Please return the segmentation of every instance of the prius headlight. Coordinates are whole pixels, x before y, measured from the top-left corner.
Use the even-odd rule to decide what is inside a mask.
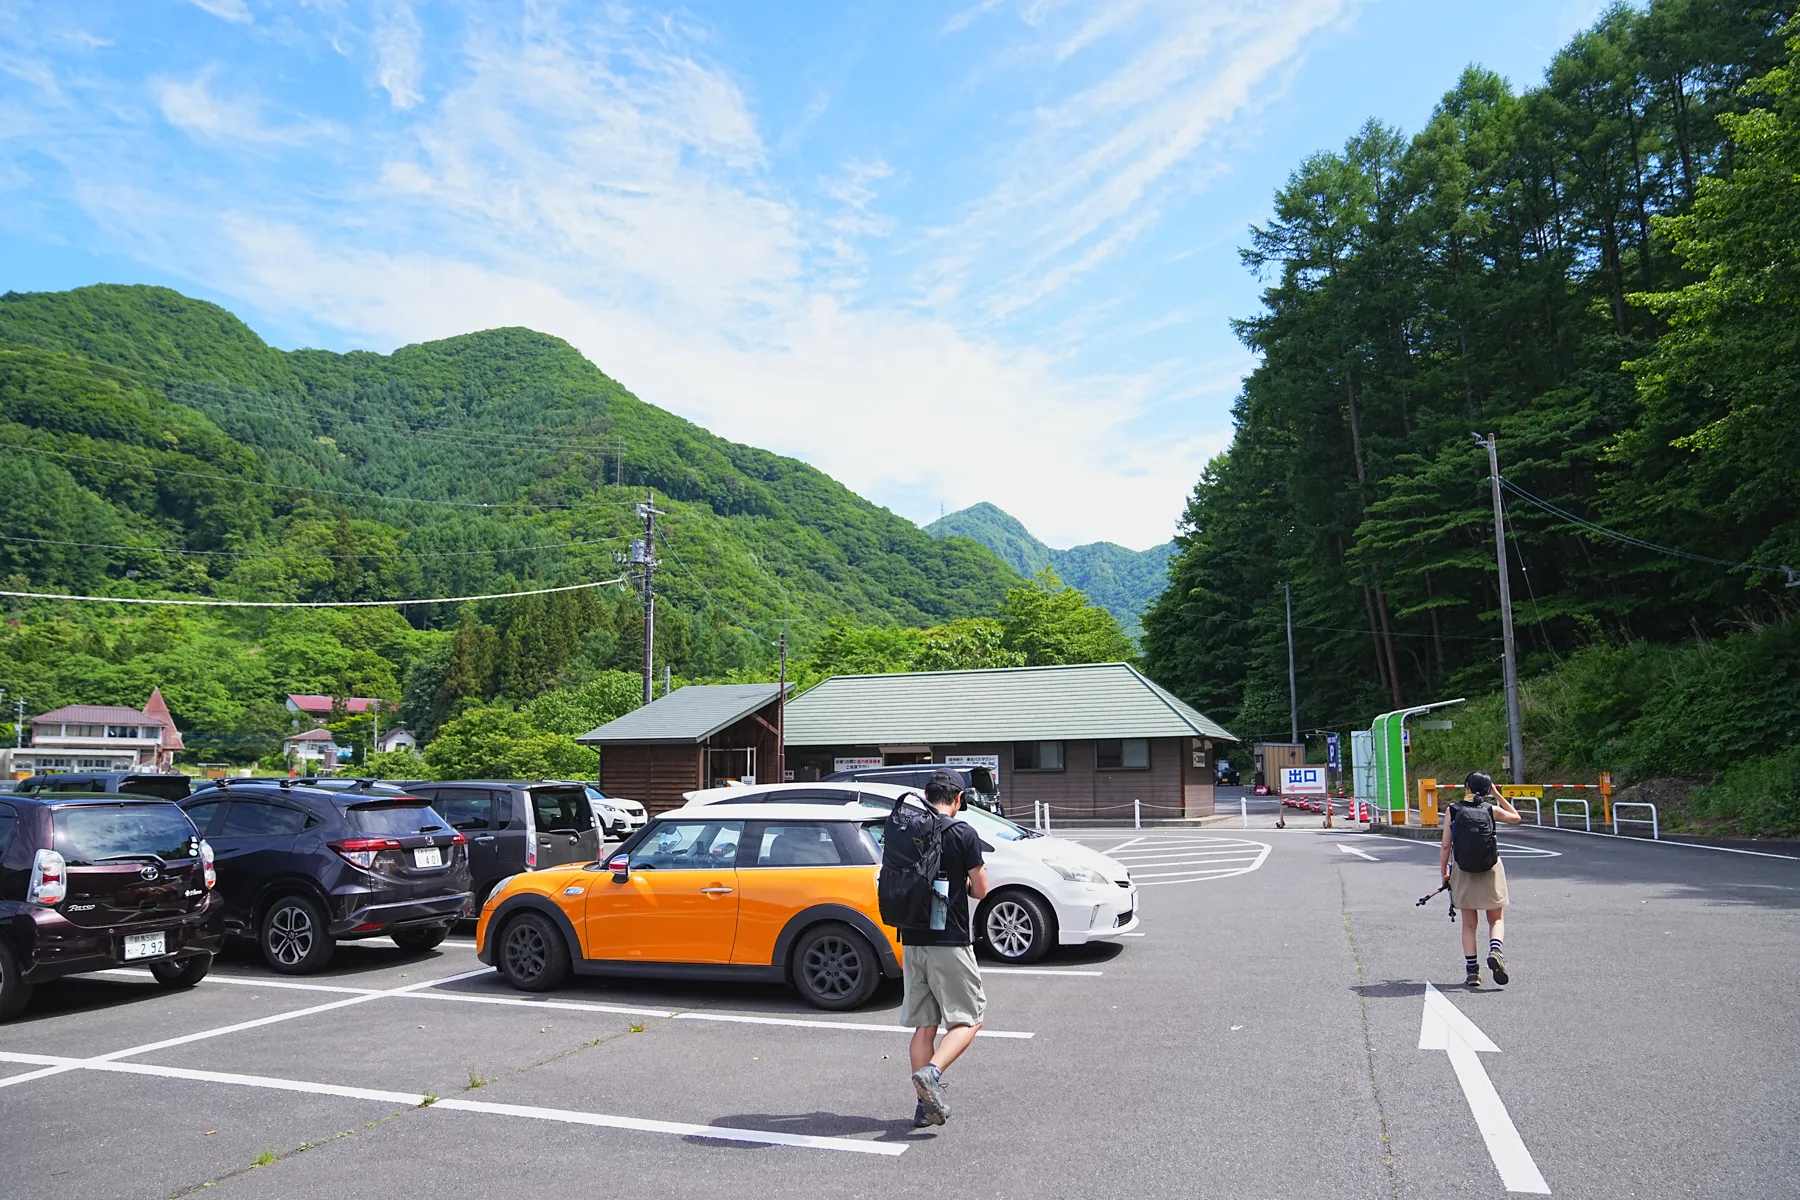
[[[1111,881],[1104,875],[1095,869],[1046,858],[1044,862],[1046,866],[1060,874],[1066,881],[1108,885]]]

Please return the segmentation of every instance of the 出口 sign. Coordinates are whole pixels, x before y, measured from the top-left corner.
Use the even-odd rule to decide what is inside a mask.
[[[1323,796],[1327,794],[1327,768],[1323,766],[1290,766],[1281,769],[1280,790],[1283,795],[1310,795]]]

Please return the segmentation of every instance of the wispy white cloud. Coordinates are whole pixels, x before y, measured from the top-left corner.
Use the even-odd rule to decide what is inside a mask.
[[[249,24],[254,20],[244,0],[191,0],[191,3],[212,15],[228,22]]]
[[[1009,150],[991,190],[968,206],[960,220],[937,231],[940,250],[925,285],[938,302],[966,301],[992,317],[1006,317],[1055,295],[1110,261],[1159,223],[1161,206],[1169,197],[1202,185],[1209,174],[1204,152],[1211,137],[1279,91],[1286,71],[1296,64],[1310,36],[1345,17],[1354,0],[1245,0],[1197,5],[1189,0],[1115,0],[1078,13],[1051,2],[1033,5],[1019,13],[1029,33],[1020,66],[1066,82],[1034,111],[1030,131]]]
[[[188,79],[157,78],[150,81],[149,88],[165,121],[197,140],[222,144],[304,144],[323,136],[335,135],[336,127],[324,120],[300,119],[273,126],[262,119],[263,102],[253,94],[217,95],[213,85],[219,69],[216,63]]]
[[[421,86],[423,71],[423,30],[408,0],[386,0],[377,9],[373,40],[377,55],[377,80],[397,109],[410,110],[422,101]]]

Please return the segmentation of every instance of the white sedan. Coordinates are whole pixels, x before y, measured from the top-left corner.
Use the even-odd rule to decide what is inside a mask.
[[[606,795],[591,785],[583,785],[589,800],[590,807],[607,840],[622,840],[647,823],[647,812],[640,803],[620,797]]]
[[[957,818],[972,826],[981,837],[990,889],[974,915],[977,942],[994,957],[1012,964],[1031,963],[1043,957],[1055,945],[1076,945],[1117,938],[1138,928],[1137,888],[1124,865],[1085,846],[1034,831],[982,810],[965,807]],[[713,788],[685,794],[688,806],[765,803],[842,805],[856,803],[876,814],[886,813],[901,795],[919,796],[918,790],[877,783],[831,784],[804,783]]]

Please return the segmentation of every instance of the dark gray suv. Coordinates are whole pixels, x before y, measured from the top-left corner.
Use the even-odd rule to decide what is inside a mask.
[[[495,885],[512,874],[573,863],[598,861],[603,843],[583,784],[559,781],[464,780],[460,781],[406,781],[406,792],[429,801],[451,826],[468,840],[474,915]]]

